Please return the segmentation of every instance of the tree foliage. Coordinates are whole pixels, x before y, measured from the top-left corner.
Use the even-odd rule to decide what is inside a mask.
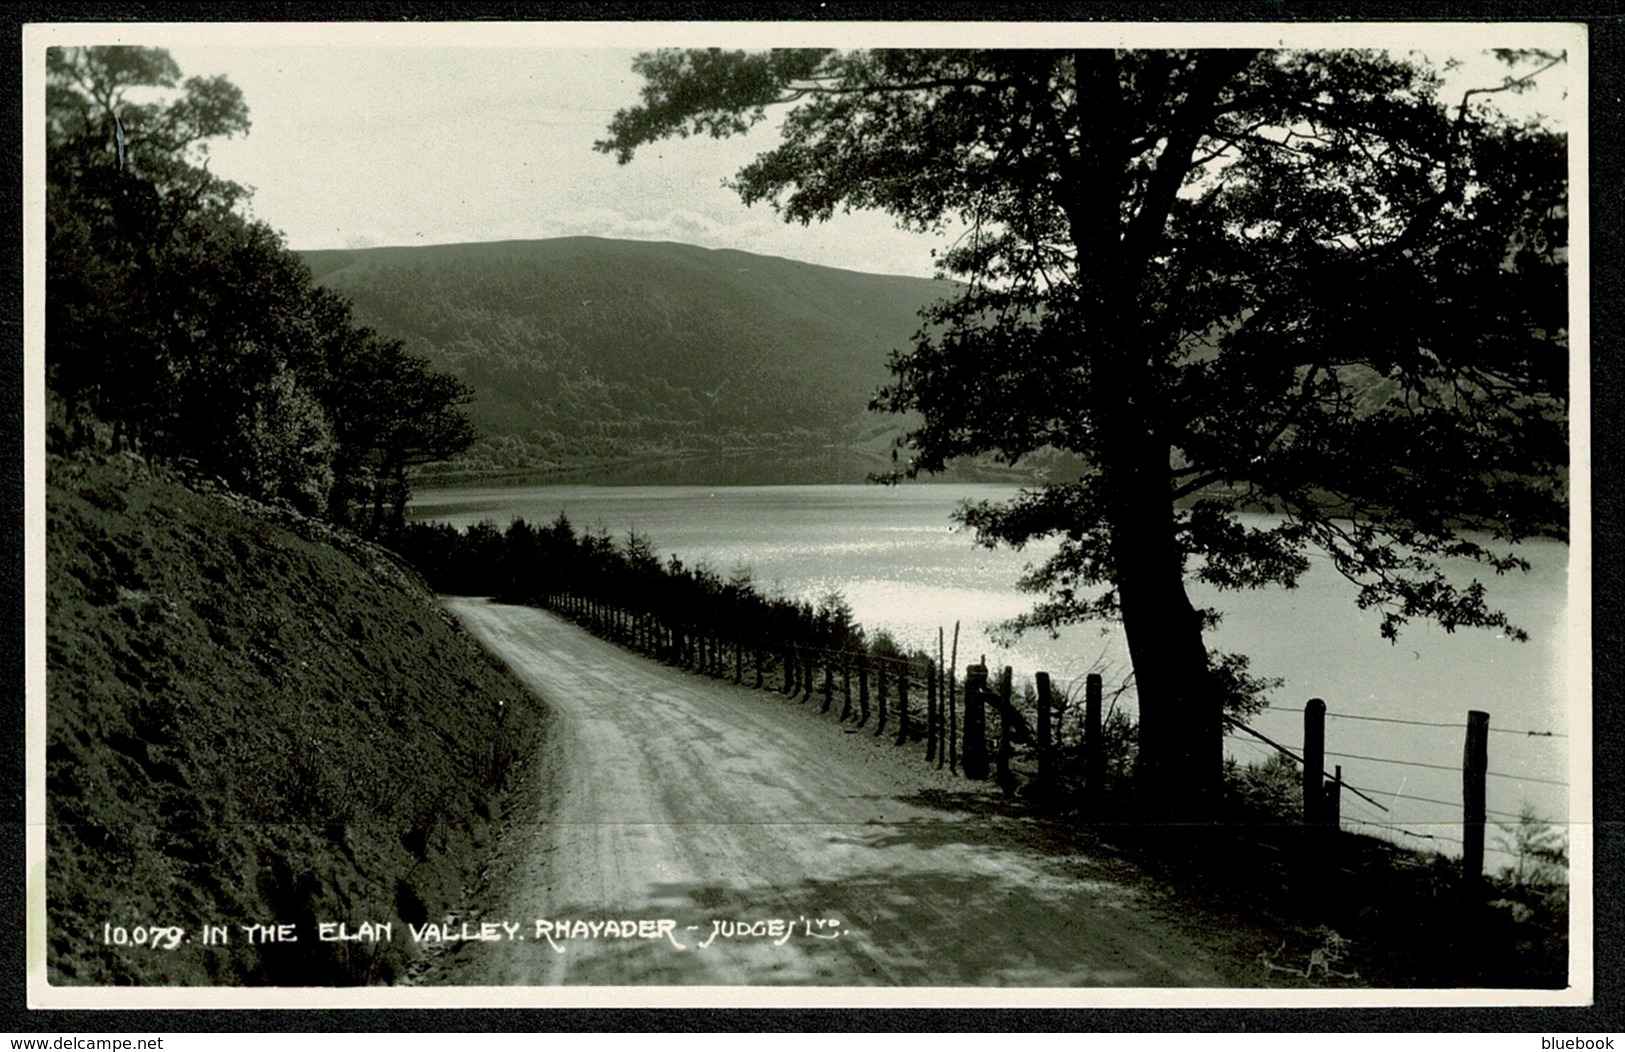
[[[896,353],[876,407],[914,414],[903,475],[938,471],[954,458],[991,453],[1012,464],[1046,447],[1077,453],[1086,469],[1001,505],[969,506],[962,515],[985,543],[1019,546],[1049,536],[1060,545],[1024,582],[1044,598],[1016,626],[1050,628],[1089,617],[1123,621],[1141,702],[1141,765],[1169,810],[1200,811],[1218,796],[1223,704],[1244,703],[1262,687],[1236,658],[1208,653],[1201,635],[1220,615],[1192,607],[1185,585],[1192,577],[1222,589],[1296,584],[1316,548],[1353,581],[1389,639],[1412,617],[1523,634],[1453,567],[1468,561],[1498,575],[1525,566],[1503,543],[1565,531],[1567,443],[1566,155],[1561,132],[1497,117],[1484,95],[1524,89],[1562,56],[1506,53],[1513,70],[1500,85],[1444,100],[1440,73],[1424,63],[1366,51],[901,51],[661,52],[639,56],[643,103],[616,116],[600,149],[628,162],[638,147],[670,135],[741,133],[785,106],[779,138],[732,181],[745,202],[770,201],[787,219],[807,224],[850,208],[882,208],[911,230],[963,232],[937,262],[964,290],[931,309],[912,349]]]
[[[705,564],[688,566],[673,554],[662,562],[648,538],[633,531],[619,544],[602,531],[578,530],[562,512],[548,527],[537,527],[515,518],[504,532],[488,520],[460,530],[446,523],[407,523],[399,549],[438,591],[454,594],[493,595],[508,601],[533,602],[568,594],[657,620],[685,634],[720,638],[773,652],[787,648],[893,657],[905,656],[892,640],[869,639],[840,594],[826,595],[816,604],[758,591],[745,570],[725,577]]]
[[[315,286],[309,271],[273,230],[238,213],[247,191],[208,172],[208,141],[248,132],[248,111],[239,90],[222,77],[183,79],[167,51],[132,47],[51,48],[47,57],[47,386],[64,405],[62,443],[78,445],[105,426],[114,444],[133,444],[148,454],[186,460],[260,498],[289,500],[301,509],[378,532],[401,518],[408,466],[459,452],[474,438],[458,407],[470,398],[467,389],[353,322],[347,302]]]

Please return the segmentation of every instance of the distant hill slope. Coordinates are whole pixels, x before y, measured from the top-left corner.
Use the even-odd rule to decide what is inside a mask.
[[[460,470],[485,473],[557,470],[581,465],[748,453],[790,459],[842,450],[879,464],[900,421],[867,411],[868,399],[887,378],[888,353],[911,345],[922,307],[952,291],[948,282],[851,272],[778,258],[676,244],[577,237],[551,240],[302,253],[321,282],[353,299],[359,319],[465,380],[478,394],[470,412],[487,439],[455,464]]]

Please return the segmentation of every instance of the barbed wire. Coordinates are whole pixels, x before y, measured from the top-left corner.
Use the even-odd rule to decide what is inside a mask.
[[[1461,770],[1460,765],[1447,765],[1347,753],[1325,750],[1323,755],[1330,757],[1437,770],[1455,773]],[[1567,788],[1568,782],[1543,778],[1537,776],[1497,771],[1486,771],[1487,776],[1525,782],[1530,782]],[[1301,745],[1283,746],[1282,748],[1303,750]]]
[[[1465,729],[1467,725],[1463,723],[1447,723],[1332,712],[1328,711],[1325,715],[1331,718],[1450,729]],[[1514,734],[1522,737],[1569,738],[1566,733],[1547,731],[1521,730],[1509,728],[1492,727],[1488,728],[1491,733]],[[1267,708],[1265,712],[1281,712],[1304,713],[1304,708],[1272,705]]]
[[[1360,797],[1351,797],[1346,803],[1370,815],[1370,819],[1360,818],[1344,814],[1340,819],[1341,823],[1391,831],[1417,839],[1433,840],[1458,845],[1464,844],[1461,839],[1440,833],[1422,833],[1407,826],[1435,826],[1455,827],[1457,822],[1415,822],[1383,821]],[[1273,750],[1247,738],[1230,735],[1237,743],[1248,746],[1260,755],[1273,755]],[[1485,852],[1515,858],[1517,853],[1486,843]]]

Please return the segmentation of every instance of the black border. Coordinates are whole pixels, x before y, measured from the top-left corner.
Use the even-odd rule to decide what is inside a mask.
[[[0,495],[6,511],[0,542],[0,587],[13,616],[0,651],[13,690],[5,724],[20,760],[24,723],[23,598],[21,25],[30,22],[99,21],[425,21],[556,20],[1053,21],[1286,22],[1513,21],[1584,23],[1590,30],[1590,132],[1594,738],[1595,881],[1594,998],[1592,1007],[1351,1008],[759,1009],[270,1009],[31,1010],[26,1003],[24,764],[4,764],[3,787],[7,813],[0,845],[0,914],[13,921],[0,935],[0,1023],[8,1033],[49,1035],[76,1033],[304,1032],[861,1031],[1305,1032],[1513,1032],[1562,1035],[1625,1031],[1624,923],[1620,876],[1625,867],[1625,778],[1619,705],[1625,698],[1620,667],[1611,659],[1620,654],[1621,522],[1625,501],[1616,477],[1621,451],[1618,338],[1625,329],[1621,171],[1625,173],[1625,16],[1615,4],[1553,4],[1530,0],[1507,2],[1239,2],[1155,0],[1054,3],[868,2],[649,3],[624,0],[609,3],[503,4],[364,3],[227,3],[204,9],[169,3],[30,3],[9,7],[4,40],[10,65],[1,158],[16,194],[0,225],[14,279],[0,295],[0,349],[14,395],[0,406],[0,436],[19,456]]]

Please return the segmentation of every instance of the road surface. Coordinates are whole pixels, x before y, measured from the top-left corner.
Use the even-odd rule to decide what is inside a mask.
[[[663,666],[609,644],[543,610],[452,598],[448,608],[547,703],[553,723],[530,814],[514,810],[482,889],[455,930],[493,932],[494,939],[456,942],[436,958],[423,983],[493,985],[707,985],[1128,987],[1257,985],[1266,977],[1206,939],[1130,866],[1065,847],[1042,824],[1003,815],[996,793],[925,765],[921,747],[897,748],[886,738],[851,730],[819,707]]]

